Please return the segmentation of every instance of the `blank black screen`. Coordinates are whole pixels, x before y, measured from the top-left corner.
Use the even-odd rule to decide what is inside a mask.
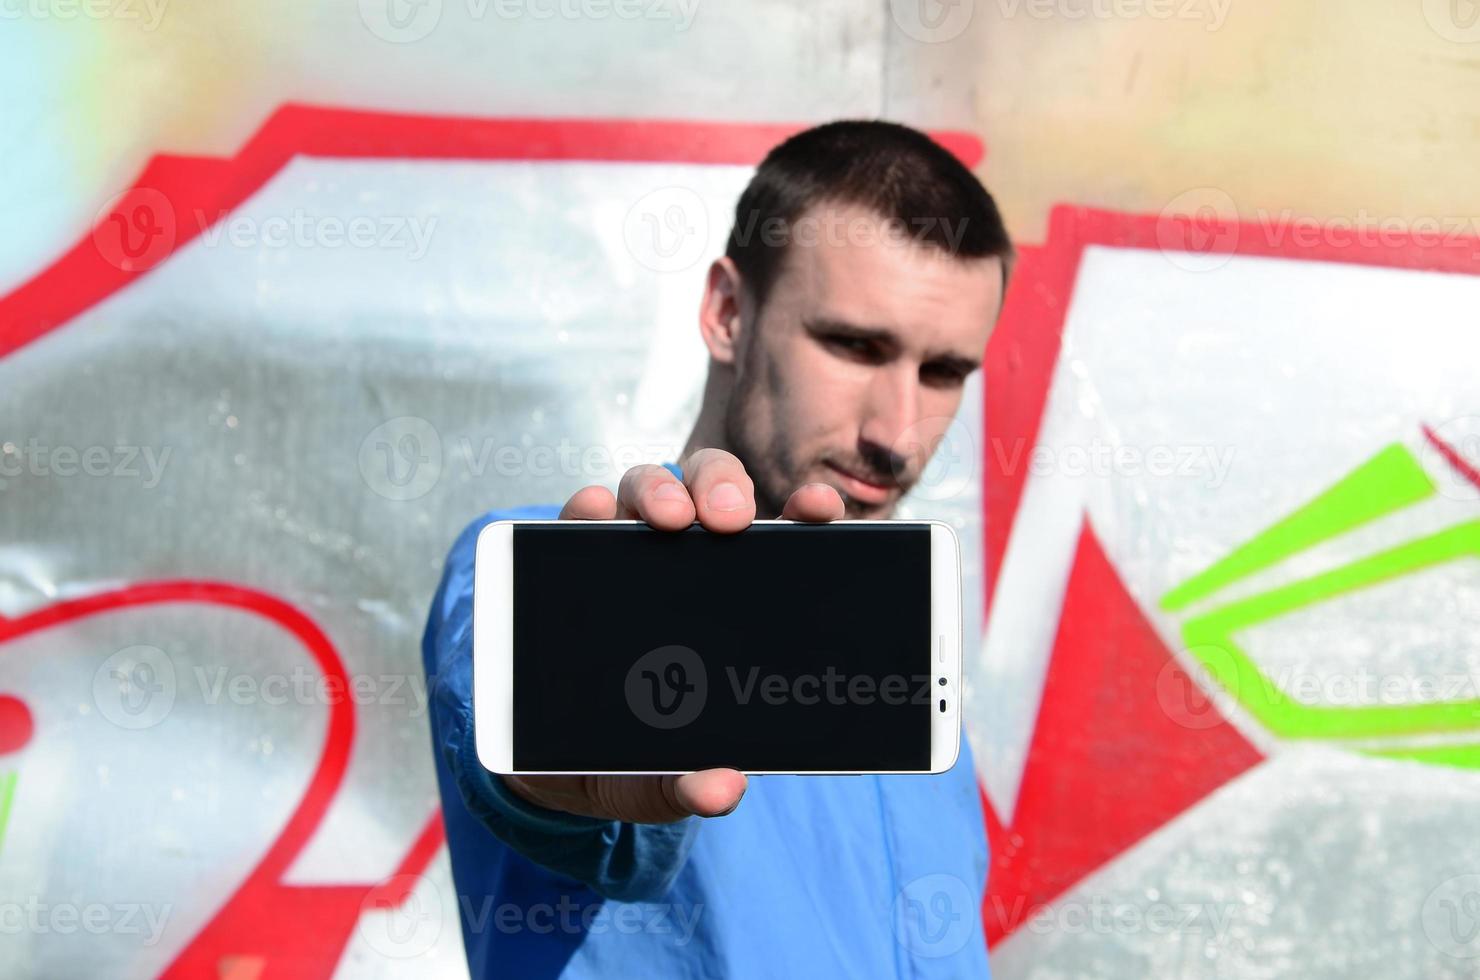
[[[681,532],[660,532],[644,525],[523,525],[513,530],[514,768],[523,771],[683,771],[723,766],[746,770],[929,770],[932,703],[930,526],[903,522],[889,525],[757,525],[734,535],[713,534],[695,526]]]

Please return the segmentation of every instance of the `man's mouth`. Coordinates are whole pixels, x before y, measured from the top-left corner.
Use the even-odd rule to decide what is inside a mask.
[[[866,505],[878,505],[886,502],[897,488],[897,484],[879,482],[875,479],[866,478],[844,469],[830,462],[824,464],[836,474],[843,490],[851,498]]]

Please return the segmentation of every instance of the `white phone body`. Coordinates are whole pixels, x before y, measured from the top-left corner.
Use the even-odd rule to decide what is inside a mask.
[[[475,558],[473,638],[473,694],[476,749],[483,766],[494,773],[516,775],[569,775],[575,771],[531,771],[514,769],[513,592],[513,530],[520,525],[571,523],[592,526],[642,523],[632,520],[562,522],[547,520],[492,522],[479,533]],[[959,754],[963,635],[962,631],[960,553],[955,531],[945,522],[929,520],[887,521],[831,521],[831,525],[920,524],[930,525],[932,675],[930,773],[942,773],[953,768]],[[922,773],[918,770],[787,770],[749,770],[749,774],[837,775]],[[674,770],[643,770],[620,772],[601,770],[602,774],[622,775],[671,774]],[[786,520],[765,520],[752,523],[782,525],[798,523]]]

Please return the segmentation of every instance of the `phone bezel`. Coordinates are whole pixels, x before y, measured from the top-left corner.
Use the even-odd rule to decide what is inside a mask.
[[[533,520],[500,520],[483,527],[477,539],[474,574],[473,645],[473,699],[476,749],[481,763],[493,773],[508,775],[576,775],[586,771],[528,771],[513,769],[513,683],[512,679],[513,625],[513,531],[517,526],[574,523],[584,526],[629,525],[644,523],[636,520],[585,521]],[[908,524],[931,526],[931,653],[932,674],[930,770],[746,770],[751,775],[937,774],[952,769],[959,755],[962,648],[960,550],[954,530],[942,520],[840,520],[829,524],[853,526]],[[609,775],[682,774],[682,770],[601,771]],[[758,525],[790,525],[804,522],[777,519],[754,521]],[[946,701],[946,711],[937,710],[941,699]]]

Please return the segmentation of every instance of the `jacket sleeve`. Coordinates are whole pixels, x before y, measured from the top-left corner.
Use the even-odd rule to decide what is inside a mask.
[[[456,796],[443,784],[443,808],[462,807],[491,834],[524,858],[562,876],[584,883],[605,898],[621,901],[652,901],[664,895],[684,864],[700,825],[694,816],[672,824],[636,824],[568,814],[533,805],[510,791],[500,777],[482,767],[476,752],[472,698],[472,612],[473,568],[477,535],[486,524],[505,519],[547,519],[555,516],[554,508],[540,507],[490,512],[463,532],[450,553],[423,637],[423,659],[428,678],[430,721],[435,749],[447,767]],[[450,841],[453,862],[457,862],[456,841]]]

